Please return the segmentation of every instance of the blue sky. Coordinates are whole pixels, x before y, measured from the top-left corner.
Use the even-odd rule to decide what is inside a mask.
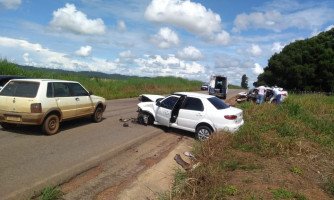
[[[40,0],[0,0],[0,57],[24,65],[80,71],[84,70],[142,76],[175,76],[204,81],[208,81],[210,75],[218,74],[227,76],[230,83],[240,85],[242,75],[246,74],[249,78],[249,87],[254,82],[265,66],[272,55],[281,51],[284,46],[294,41],[311,37],[321,32],[334,27],[334,1],[318,1],[276,0],[271,1],[251,0],[247,1],[241,0],[230,1],[224,0],[125,0],[121,1],[107,0],[54,0],[50,1]]]

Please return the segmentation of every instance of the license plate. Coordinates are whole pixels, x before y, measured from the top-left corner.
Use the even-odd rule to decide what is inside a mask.
[[[13,121],[20,122],[21,121],[21,117],[15,116],[7,116],[6,119],[8,121]]]

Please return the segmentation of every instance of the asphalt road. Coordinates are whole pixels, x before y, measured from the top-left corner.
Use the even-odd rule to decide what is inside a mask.
[[[160,133],[162,129],[151,126],[144,126],[129,122],[129,127],[123,127],[123,123],[118,120],[121,118],[129,118],[138,116],[136,112],[138,100],[135,98],[131,99],[112,100],[107,102],[107,108],[104,114],[104,120],[99,123],[93,123],[88,119],[75,120],[62,123],[60,132],[52,136],[46,136],[41,133],[39,127],[24,126],[8,131],[0,130],[0,199],[27,199],[34,195],[43,188],[52,185],[57,185],[66,181],[76,175],[95,166],[99,163],[109,158],[132,145],[137,144]],[[236,95],[241,90],[229,90],[228,98]]]

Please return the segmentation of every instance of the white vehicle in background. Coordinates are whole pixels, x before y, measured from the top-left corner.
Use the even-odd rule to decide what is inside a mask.
[[[220,98],[225,99],[226,99],[227,94],[228,90],[228,86],[227,77],[222,76],[218,75],[214,75],[210,77],[209,88],[208,86],[209,95],[213,95]]]
[[[138,118],[139,122],[149,125],[153,124],[181,129],[195,133],[197,139],[202,140],[206,139],[214,132],[222,131],[231,132],[237,131],[244,123],[242,110],[225,104],[223,100],[211,95],[188,92],[178,92],[164,98],[158,96],[142,95],[140,96],[147,96],[147,98],[155,98],[156,101],[149,101],[138,103]]]

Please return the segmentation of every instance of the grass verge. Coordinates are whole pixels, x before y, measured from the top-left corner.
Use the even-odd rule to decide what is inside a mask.
[[[176,181],[168,199],[283,199],[334,199],[334,193],[333,185],[334,171],[334,97],[319,95],[291,95],[284,104],[278,105],[267,104],[259,105],[248,103],[237,105],[244,110],[245,125],[235,134],[222,133],[213,135],[210,139],[204,142],[197,142],[194,146],[193,151],[201,165],[192,171],[184,172],[183,180],[188,180],[186,185]]]

